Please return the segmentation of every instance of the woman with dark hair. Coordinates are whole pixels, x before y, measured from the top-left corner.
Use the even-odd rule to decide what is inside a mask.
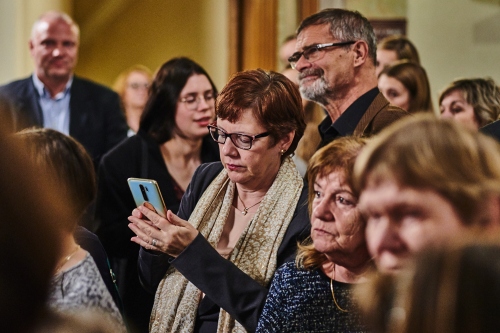
[[[426,112],[433,113],[433,108],[429,81],[425,69],[417,63],[413,63],[406,60],[402,60],[394,63],[384,68],[378,78],[378,85],[379,89],[390,103],[403,109],[410,113],[421,112]]]
[[[151,317],[151,332],[236,332],[255,331],[274,271],[280,265],[294,258],[297,243],[309,235],[309,221],[307,211],[307,189],[290,156],[294,151],[304,132],[305,124],[301,98],[297,87],[283,75],[259,69],[236,73],[221,92],[216,101],[216,121],[208,126],[213,140],[219,144],[221,161],[202,165],[197,169],[176,216],[170,209],[165,219],[142,205],[132,212],[130,228],[138,235],[131,240],[141,245],[139,267],[142,282],[156,292],[155,304]]]
[[[115,271],[124,306],[125,314],[132,328],[142,332],[147,332],[154,297],[143,289],[138,279],[137,264],[139,246],[129,241],[134,234],[128,228],[127,218],[136,205],[127,184],[127,178],[132,177],[155,179],[158,183],[167,208],[176,212],[196,168],[202,163],[219,160],[218,146],[208,135],[207,125],[214,120],[214,103],[217,92],[216,88],[206,71],[192,60],[183,57],[169,60],[158,71],[150,89],[149,98],[141,119],[139,131],[136,136],[130,137],[104,156],[99,167],[99,178],[96,216],[100,224],[97,232],[110,258]]]

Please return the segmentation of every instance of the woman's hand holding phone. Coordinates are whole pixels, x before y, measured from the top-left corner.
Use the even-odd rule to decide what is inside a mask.
[[[140,206],[132,211],[132,215],[128,218],[130,222],[128,227],[137,235],[130,240],[149,250],[159,251],[167,254],[173,257],[177,257],[198,235],[198,230],[188,222],[180,218],[171,211],[167,210],[166,219],[152,210],[144,206]]]

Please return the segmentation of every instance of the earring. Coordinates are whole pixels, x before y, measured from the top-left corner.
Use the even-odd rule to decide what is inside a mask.
[[[281,148],[280,153],[282,157],[284,155],[286,151],[283,149],[282,150]]]

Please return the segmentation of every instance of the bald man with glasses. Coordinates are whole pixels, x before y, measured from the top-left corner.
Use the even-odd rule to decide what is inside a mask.
[[[319,147],[321,147],[339,137],[351,135],[360,136],[369,136],[375,134],[393,122],[409,114],[402,109],[391,105],[379,91],[377,87],[377,78],[375,73],[376,53],[376,39],[371,25],[366,18],[358,12],[341,9],[326,9],[304,19],[297,30],[296,52],[289,58],[290,65],[299,72],[300,91],[303,97],[319,104],[327,111],[328,117],[318,126],[322,140]]]

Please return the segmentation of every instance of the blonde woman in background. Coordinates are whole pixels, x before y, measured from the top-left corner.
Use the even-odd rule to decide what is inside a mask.
[[[130,67],[120,73],[114,83],[113,88],[120,96],[122,106],[129,129],[128,134],[129,137],[137,133],[139,128],[140,118],[142,114],[148,98],[148,91],[152,81],[152,73],[147,67],[138,64]]]
[[[459,79],[454,81],[443,90],[439,97],[439,103],[441,118],[452,118],[470,128],[477,130],[481,127],[500,119],[500,89],[492,78],[473,78],[471,79]]]

